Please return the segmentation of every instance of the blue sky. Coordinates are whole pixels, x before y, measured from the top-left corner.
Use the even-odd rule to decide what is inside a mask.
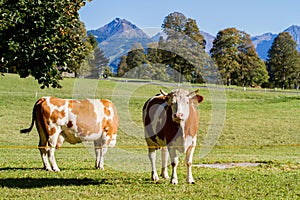
[[[170,13],[175,11],[183,13],[185,16],[196,20],[200,30],[216,35],[219,30],[230,27],[234,27],[240,30],[245,31],[252,36],[260,35],[267,32],[278,33],[282,31],[291,25],[300,25],[300,0],[250,0],[246,1],[240,0],[94,0],[88,4],[79,11],[81,20],[85,23],[87,30],[96,29],[108,23],[117,17],[128,20],[139,27],[143,29],[150,34],[158,32],[165,17]]]

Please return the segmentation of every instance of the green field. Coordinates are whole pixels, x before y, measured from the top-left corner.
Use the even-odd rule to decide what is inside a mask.
[[[63,89],[49,89],[41,90],[33,78],[21,79],[16,75],[6,74],[0,78],[0,199],[300,199],[300,93],[294,90],[288,91],[278,91],[259,89],[255,90],[248,87],[246,91],[241,88],[233,87],[224,89],[219,87],[198,85],[192,87],[199,88],[206,101],[199,105],[200,121],[200,129],[198,135],[198,144],[194,156],[194,164],[222,164],[247,162],[260,164],[255,167],[238,167],[226,169],[206,168],[194,166],[193,173],[196,185],[188,185],[185,181],[185,168],[182,154],[178,171],[179,185],[171,185],[168,180],[162,180],[157,184],[153,184],[150,178],[150,162],[148,161],[146,144],[143,138],[141,112],[144,102],[150,97],[158,93],[162,87],[165,91],[178,87],[192,89],[189,84],[179,85],[175,84],[138,82],[106,80],[65,79],[62,83]],[[38,140],[38,135],[35,128],[30,134],[20,134],[18,130],[30,127],[32,107],[39,97],[50,95],[65,98],[107,98],[113,100],[117,107],[121,121],[116,148],[109,149],[104,171],[94,169],[93,149],[87,144],[70,145],[66,143],[61,149],[56,151],[56,160],[62,172],[47,172],[42,169],[42,162],[37,148]],[[209,127],[217,127],[222,128],[222,133],[214,132],[216,141],[210,141],[212,149],[207,156],[201,152],[207,148],[204,141]],[[223,124],[219,118],[215,113],[226,116]],[[219,109],[226,106],[226,110]]]

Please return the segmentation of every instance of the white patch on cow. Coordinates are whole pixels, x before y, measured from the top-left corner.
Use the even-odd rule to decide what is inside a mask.
[[[97,117],[96,123],[100,123],[100,126],[102,126],[102,122],[104,114],[104,106],[99,100],[89,99],[89,102],[93,105],[94,109],[93,111],[96,113]],[[100,131],[102,131],[101,129]]]
[[[84,136],[81,135],[79,136],[83,142],[88,141],[92,141],[97,140],[102,136],[98,133],[94,133],[87,135],[82,135]]]
[[[117,134],[113,134],[111,140],[109,144],[109,147],[114,147],[116,144]]]
[[[77,115],[75,115],[72,111],[72,109],[70,109],[68,113],[68,122],[69,120],[72,124],[72,125],[71,129],[75,131],[73,132],[77,135],[75,136],[78,136],[78,127],[76,121],[77,123]]]
[[[184,153],[186,153],[187,149],[192,145],[194,145],[195,147],[196,143],[196,138],[189,135],[186,137],[185,136],[184,145]]]
[[[114,114],[114,112],[111,106],[110,108],[109,106],[108,110],[110,111],[110,115],[109,116],[105,115],[104,117],[108,120],[113,120]]]
[[[171,141],[170,144],[167,144],[173,148],[177,149],[180,153],[184,153],[186,150],[184,145],[185,143],[185,138],[183,137],[184,133],[184,123],[183,121],[181,122],[182,132],[180,129],[177,133],[176,138]]]

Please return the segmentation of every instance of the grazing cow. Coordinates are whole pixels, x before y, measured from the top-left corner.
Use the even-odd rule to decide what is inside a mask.
[[[172,171],[171,184],[178,184],[177,172],[176,172],[178,164],[178,157],[176,153],[176,150],[182,153],[186,153],[185,161],[187,166],[187,182],[193,184],[194,181],[191,168],[193,155],[196,143],[196,138],[199,124],[198,114],[196,106],[204,100],[204,97],[197,94],[198,90],[191,92],[180,89],[176,89],[169,93],[165,93],[162,89],[160,94],[151,98],[144,104],[143,111],[143,118],[145,137],[148,147],[148,155],[151,163],[152,171],[152,179],[155,183],[159,180],[155,165],[156,155],[156,150],[160,148],[162,149],[162,169],[161,176],[164,178],[169,178],[167,170],[168,156],[168,151],[171,158]]]
[[[40,141],[39,142],[39,149],[45,169],[49,171],[60,171],[59,167],[57,166],[54,154],[56,148],[61,147],[64,141],[74,144],[84,141],[94,141],[94,145],[96,156],[96,162],[95,164],[96,168],[104,169],[104,155],[106,154],[107,148],[115,146],[119,121],[116,109],[112,102],[108,100],[77,100],[63,99],[52,97],[43,97],[38,100],[34,106],[32,114],[32,122],[30,128],[21,130],[21,133],[26,133],[31,131],[35,122],[36,127],[39,134]],[[48,157],[52,167],[52,169],[48,161]]]

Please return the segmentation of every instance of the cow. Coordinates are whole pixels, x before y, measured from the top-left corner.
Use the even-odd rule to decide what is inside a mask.
[[[143,107],[143,120],[145,139],[148,146],[148,155],[150,160],[152,171],[151,177],[154,182],[158,182],[159,179],[156,168],[156,150],[161,148],[162,166],[161,176],[166,179],[170,179],[167,171],[168,157],[168,152],[171,159],[172,170],[171,181],[172,184],[178,184],[177,172],[178,160],[177,151],[186,154],[185,161],[187,168],[187,182],[191,184],[195,182],[192,175],[192,169],[191,169],[193,153],[195,148],[199,123],[199,118],[196,106],[204,100],[204,97],[197,94],[199,90],[191,92],[181,89],[177,89],[167,93],[160,89],[160,94],[159,94],[147,100]]]
[[[56,148],[60,148],[65,141],[66,141],[72,144],[80,143],[83,141],[93,141],[95,150],[96,158],[95,165],[96,169],[104,169],[104,158],[108,147],[114,147],[116,143],[117,132],[119,121],[115,105],[111,101],[103,99],[99,100],[93,99],[82,100],[62,99],[54,97],[41,97],[35,104],[32,113],[32,121],[29,128],[19,131],[22,133],[28,133],[33,129],[34,121],[39,135],[39,145],[38,145],[44,166],[45,169],[49,171],[60,171],[59,167],[57,166],[54,154]],[[48,163],[48,158],[51,164]]]

